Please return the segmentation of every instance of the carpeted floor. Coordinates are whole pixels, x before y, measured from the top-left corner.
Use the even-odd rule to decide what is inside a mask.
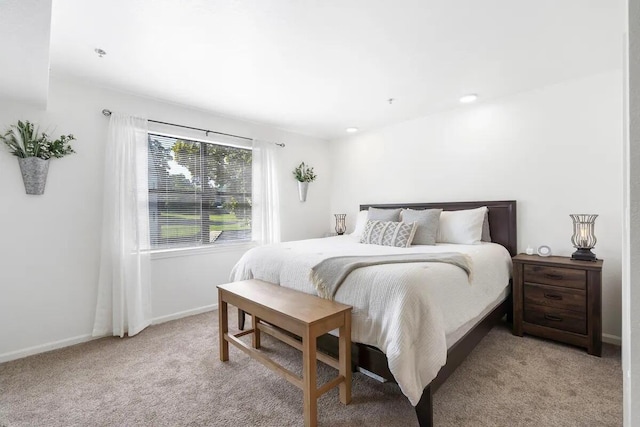
[[[230,361],[224,364],[218,360],[217,311],[151,327],[131,339],[107,338],[7,363],[0,365],[0,426],[302,426],[302,397],[299,390],[234,347],[230,348]],[[594,357],[579,349],[530,337],[513,337],[506,326],[495,327],[434,396],[435,426],[622,426],[622,380],[619,348],[605,345],[602,358]],[[394,384],[381,383],[356,372],[353,379],[353,402],[347,406],[340,404],[336,388],[319,399],[319,426],[417,426],[413,409]],[[263,342],[268,352],[289,368],[301,372],[300,353],[265,335]],[[319,363],[319,377],[325,380],[336,375],[333,369]]]

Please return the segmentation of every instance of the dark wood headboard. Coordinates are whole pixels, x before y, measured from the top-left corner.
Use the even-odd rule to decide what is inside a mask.
[[[503,245],[509,252],[513,256],[517,254],[517,240],[516,201],[478,201],[476,202],[452,202],[430,203],[377,204],[368,204],[360,205],[360,210],[365,210],[370,207],[379,208],[390,208],[431,209],[456,210],[470,209],[487,206],[489,213],[489,221],[491,238],[492,242]]]

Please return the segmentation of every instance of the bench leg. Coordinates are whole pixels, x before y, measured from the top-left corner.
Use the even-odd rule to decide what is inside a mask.
[[[345,378],[344,382],[340,383],[339,388],[340,401],[344,404],[349,404],[351,400],[352,369],[351,368],[351,338],[350,334],[351,326],[351,310],[344,313],[345,318],[344,325],[339,328],[339,374]]]
[[[222,293],[220,289],[218,294],[219,310],[219,336],[220,358],[221,361],[229,361],[229,344],[224,336],[228,331],[228,306],[226,301],[223,302]]]
[[[303,401],[304,423],[305,427],[315,427],[317,424],[317,403],[316,392],[317,388],[316,379],[317,373],[316,350],[316,337],[310,334],[308,326],[302,338],[303,378]]]
[[[253,331],[252,338],[252,344],[254,348],[259,349],[261,345],[260,340],[260,335],[261,331],[259,330],[258,326],[260,319],[256,317],[256,316],[252,314],[251,316],[252,318],[252,326],[254,333]]]
[[[237,313],[238,315],[238,328],[239,330],[243,330],[244,329],[245,321],[245,312],[242,310],[240,309],[239,308]]]

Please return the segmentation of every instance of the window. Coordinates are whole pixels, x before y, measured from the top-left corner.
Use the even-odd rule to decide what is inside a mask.
[[[149,133],[149,207],[151,244],[154,249],[198,246],[251,240],[251,177],[252,149]]]

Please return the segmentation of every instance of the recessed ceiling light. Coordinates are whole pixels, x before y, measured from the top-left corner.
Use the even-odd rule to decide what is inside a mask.
[[[463,96],[458,100],[462,103],[471,103],[477,100],[478,96],[477,94],[468,94]]]
[[[359,129],[355,127],[348,127],[350,128],[346,128],[346,132],[350,133],[354,133],[358,132]]]
[[[106,51],[100,48],[96,48],[95,47],[94,52],[101,58],[106,55]]]

